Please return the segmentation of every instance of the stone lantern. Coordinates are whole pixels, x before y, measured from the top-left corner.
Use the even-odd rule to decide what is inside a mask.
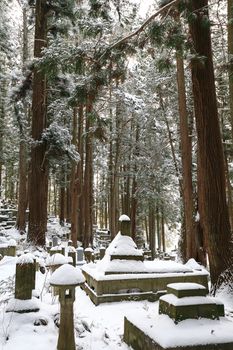
[[[130,219],[127,215],[123,214],[124,215],[121,215],[119,219],[120,223],[120,231],[122,235],[130,236],[131,238],[131,226]]]
[[[60,312],[60,322],[58,342],[57,346],[57,350],[75,350],[74,326],[73,317],[73,305],[75,298],[75,287],[80,285],[84,283],[85,279],[82,274],[80,269],[68,264],[64,264],[55,271],[52,275],[50,279],[50,284],[59,290]]]

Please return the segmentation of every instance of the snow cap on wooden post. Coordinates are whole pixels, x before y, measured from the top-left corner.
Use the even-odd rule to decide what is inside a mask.
[[[75,287],[85,282],[85,278],[82,274],[80,269],[68,264],[64,264],[55,271],[52,275],[50,279],[50,284],[54,287],[59,288],[60,314],[60,323],[57,350],[75,350],[74,326],[73,319],[73,303],[75,299]]]
[[[131,238],[131,228],[130,219],[127,215],[123,214],[124,215],[121,215],[119,219],[120,223],[120,231],[122,235],[130,236]]]

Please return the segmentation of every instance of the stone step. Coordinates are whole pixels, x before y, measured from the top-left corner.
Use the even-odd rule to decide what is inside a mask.
[[[172,283],[167,285],[167,293],[169,294],[173,294],[177,297],[180,298],[192,296],[206,296],[208,292],[206,288],[200,284],[196,283]]]
[[[186,319],[195,319],[202,318],[215,319],[219,319],[219,316],[224,316],[224,306],[218,301],[214,301],[216,299],[202,296],[187,297],[179,298],[172,294],[166,294],[159,299],[159,313],[168,315],[172,319],[176,322],[176,323]]]

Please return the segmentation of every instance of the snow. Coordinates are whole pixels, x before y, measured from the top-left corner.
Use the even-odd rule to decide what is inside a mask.
[[[188,290],[193,289],[191,290],[197,289],[195,290],[201,289],[205,290],[206,288],[203,286],[199,284],[195,283],[191,283],[185,282],[187,283],[171,283],[167,285],[167,287],[177,290]]]
[[[75,247],[71,246],[68,246],[67,248],[67,252],[72,253],[70,252],[75,253],[76,253],[76,251]]]
[[[34,255],[30,253],[28,253],[21,255],[17,260],[17,264],[29,264],[34,263],[35,256]]]
[[[66,263],[67,263],[67,258],[63,255],[59,253],[57,253],[53,254],[54,255],[48,257],[46,263],[47,266],[62,265]]]
[[[130,221],[130,218],[126,215],[124,214],[120,216],[119,219],[120,222],[125,221]]]
[[[204,267],[201,265],[197,263],[195,259],[191,258],[192,259],[189,259],[185,265],[186,266],[192,269],[198,270],[202,270]]]
[[[204,344],[221,340],[226,341],[233,341],[233,324],[230,317],[226,319],[221,317],[220,321],[203,319],[182,321],[177,325],[165,315],[158,315],[158,302],[140,301],[142,302],[129,301],[106,303],[96,306],[91,301],[84,291],[76,287],[76,299],[74,305],[75,340],[78,347],[83,350],[131,350],[123,341],[124,323],[125,315],[163,346],[180,345],[181,341],[183,345],[200,342]],[[40,300],[38,299],[39,311],[21,314],[13,312],[4,312],[15,300],[12,296],[12,279],[15,273],[16,257],[4,257],[0,262],[0,343],[3,350],[39,350],[43,349],[50,350],[56,350],[59,330],[55,323],[58,318],[60,307],[58,300],[58,296],[54,297],[49,286],[49,273],[42,274],[38,271],[36,275],[36,287],[39,292]],[[169,261],[150,261],[149,265],[154,264],[165,271],[166,264],[171,272],[172,264],[177,271],[177,263]],[[91,263],[84,266],[96,271],[96,264]],[[35,326],[43,319],[47,324]],[[151,274],[136,274],[133,276],[147,276]],[[65,266],[72,269],[71,265],[64,265],[57,270]],[[124,279],[127,275],[122,274],[120,278]],[[2,292],[3,281],[5,297]],[[11,300],[7,307],[7,301],[10,297]],[[47,254],[41,253],[41,258]],[[67,272],[62,277],[67,277]],[[160,273],[161,277],[166,274]]]
[[[214,302],[213,298],[210,298],[202,296],[185,297],[179,298],[172,294],[165,294],[165,295],[160,297],[160,300],[162,300],[166,302],[175,306],[195,305],[202,304],[213,304]]]
[[[8,243],[8,246],[11,247],[16,247],[17,245],[17,243],[15,239],[10,239]]]
[[[40,304],[38,300],[38,299],[33,298],[33,299],[22,300],[13,298],[13,299],[10,300],[6,308],[7,313],[8,312],[12,311],[17,312],[24,310],[33,310],[38,309],[40,308]]]
[[[93,252],[93,249],[90,247],[87,248],[83,251],[88,252]]]
[[[226,318],[220,317],[220,320],[213,320],[202,318],[196,320],[192,319],[182,321],[176,324],[166,315],[156,315],[145,312],[143,309],[138,312],[133,314],[127,315],[127,319],[142,330],[164,348],[173,347],[203,344],[214,344],[220,342],[226,343],[229,342],[233,342],[233,331],[232,333],[233,323]]]
[[[85,282],[85,279],[80,269],[68,264],[65,264],[60,267],[54,272],[53,273],[50,279],[50,284],[53,285],[77,285]]]

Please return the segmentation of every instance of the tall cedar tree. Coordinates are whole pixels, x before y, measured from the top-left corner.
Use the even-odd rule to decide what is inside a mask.
[[[191,9],[189,24],[193,47],[196,55],[191,64],[194,104],[198,142],[199,154],[199,174],[202,181],[202,188],[203,192],[200,216],[203,223],[205,237],[207,242],[211,279],[212,283],[215,288],[221,281],[220,277],[225,270],[230,271],[232,260],[232,249],[230,225],[226,200],[223,151],[218,117],[213,66],[210,30],[210,24],[208,14],[208,0],[194,0],[190,2],[190,11]]]
[[[31,153],[30,178],[29,187],[29,217],[28,240],[34,244],[43,245],[45,244],[45,234],[47,226],[47,207],[48,185],[48,164],[45,156],[46,148],[45,143],[39,143],[43,132],[46,127],[46,77],[44,72],[35,67],[34,70],[33,79],[32,110],[32,138],[34,142],[32,146]],[[35,15],[36,19],[35,28],[34,55],[36,58],[41,57],[43,48],[46,46],[47,32],[47,23],[46,0],[37,0],[36,3]]]

